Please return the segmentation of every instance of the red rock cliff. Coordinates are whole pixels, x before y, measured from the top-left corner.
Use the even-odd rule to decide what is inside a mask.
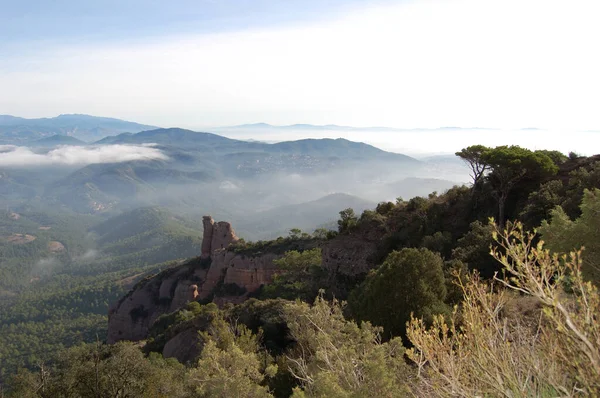
[[[244,301],[248,295],[271,281],[275,268],[272,261],[279,256],[269,254],[253,257],[242,256],[226,249],[239,240],[229,222],[216,222],[209,216],[204,216],[203,221],[204,231],[200,257],[165,271],[136,285],[126,296],[112,306],[109,311],[108,342],[112,343],[123,340],[139,341],[146,338],[149,329],[160,315],[177,310],[190,301],[199,299],[212,300],[220,304],[228,302],[238,303]],[[240,294],[235,296],[222,295],[219,289],[227,284],[236,284]]]

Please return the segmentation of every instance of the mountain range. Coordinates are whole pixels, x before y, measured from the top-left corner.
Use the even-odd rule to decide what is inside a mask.
[[[37,140],[55,135],[70,136],[85,142],[92,142],[124,133],[134,134],[139,132],[158,129],[157,127],[113,118],[99,117],[82,114],[62,114],[56,117],[48,118],[34,118],[30,119],[8,115],[0,115],[0,144],[28,145]],[[243,130],[249,131],[260,130],[284,130],[341,131],[422,131],[445,130],[461,130],[465,128],[457,127],[425,128],[409,129],[380,126],[356,127],[331,124],[326,125],[298,124],[279,126],[266,123],[254,123],[232,126],[210,128],[211,131],[220,132]],[[492,129],[476,127],[471,129],[484,130]],[[126,141],[126,136],[122,136],[119,140]]]
[[[273,143],[238,140],[211,133],[175,128],[158,128],[110,118],[100,118],[84,115],[61,115],[55,118],[26,119],[0,115],[0,141],[29,148],[24,159],[51,158],[41,167],[34,162],[0,166],[0,206],[14,208],[58,208],[78,214],[89,214],[111,217],[137,208],[159,206],[186,217],[199,217],[205,212],[234,221],[241,232],[263,237],[271,237],[295,226],[310,229],[316,227],[317,220],[335,220],[339,211],[347,207],[356,207],[357,212],[371,207],[379,200],[425,194],[433,190],[443,191],[455,183],[442,177],[450,166],[415,159],[402,154],[387,152],[367,144],[343,139],[310,139]],[[113,151],[111,145],[119,145],[123,148],[151,148],[157,156],[132,159],[113,157],[108,160],[98,160],[86,165],[85,160],[100,150]],[[83,163],[59,163],[69,156]],[[97,135],[106,135],[96,140],[89,139]],[[22,156],[16,151],[13,157]]]
[[[152,129],[157,127],[118,119],[78,114],[63,114],[52,118],[38,118],[30,119],[6,115],[0,115],[0,144],[26,144],[47,137],[58,135],[70,136],[86,142],[96,141],[106,136],[127,132],[134,133]]]

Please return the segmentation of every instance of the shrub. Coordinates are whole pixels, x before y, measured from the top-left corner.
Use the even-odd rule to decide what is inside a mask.
[[[411,312],[432,321],[432,316],[437,313],[450,312],[444,302],[446,295],[445,280],[443,270],[443,261],[439,255],[423,248],[419,249],[407,248],[400,251],[394,251],[387,258],[381,267],[369,275],[365,281],[350,295],[349,302],[353,314],[360,320],[366,320],[384,328],[387,336],[404,336],[406,322],[410,320]]]
[[[464,301],[460,309],[456,308],[452,320],[448,323],[440,316],[435,317],[432,328],[427,328],[422,320],[413,318],[408,326],[407,334],[414,347],[406,353],[417,366],[419,381],[413,385],[414,394],[449,397],[498,396],[512,397],[521,396],[598,396],[600,392],[600,324],[596,321],[600,315],[600,295],[596,287],[582,278],[580,251],[560,257],[543,248],[543,241],[533,245],[534,233],[525,233],[521,224],[517,222],[501,232],[496,228],[493,235],[497,246],[491,253],[503,267],[507,275],[504,279],[496,278],[491,282],[483,282],[476,276],[463,277]],[[543,307],[536,317],[507,317],[505,309],[512,291],[529,298]],[[567,293],[563,287],[568,282],[572,293]]]
[[[292,397],[407,397],[407,381],[410,370],[404,360],[404,348],[399,338],[385,343],[381,342],[380,334],[382,330],[367,323],[357,324],[344,318],[343,313],[343,303],[326,301],[322,296],[318,296],[313,306],[299,302],[287,304],[284,312],[292,338],[297,342],[296,350],[287,357],[292,374],[300,383],[300,388],[295,388]]]

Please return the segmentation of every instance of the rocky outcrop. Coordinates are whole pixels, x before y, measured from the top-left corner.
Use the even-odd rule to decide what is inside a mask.
[[[144,280],[139,283],[124,297],[109,309],[109,320],[107,342],[112,343],[123,340],[139,341],[146,338],[150,327],[160,315],[176,310],[197,297],[198,289],[196,280],[202,280],[206,275],[207,270],[203,268],[194,262],[189,262],[167,270],[155,276]]]
[[[328,240],[321,246],[322,252],[322,261],[323,267],[327,268],[333,274],[353,275],[364,274],[375,267],[378,261],[377,256],[379,248],[386,231],[376,223],[366,223],[357,230],[349,234],[340,234],[334,239]]]
[[[230,244],[239,240],[229,222],[221,222],[215,223],[211,216],[203,216],[203,226],[204,230],[201,253],[201,258],[207,258],[211,257],[214,251],[227,248]]]
[[[65,251],[65,247],[61,242],[55,241],[50,241],[47,246],[49,251],[52,253],[59,253]]]
[[[203,216],[203,227],[204,231],[201,249],[201,258],[209,258],[211,254],[212,240],[214,221],[211,216]]]
[[[177,334],[166,343],[162,353],[165,358],[175,358],[182,363],[186,363],[198,357],[200,353],[200,344],[201,342],[198,335],[198,330],[194,328],[189,328]]]
[[[191,301],[214,302],[218,305],[243,302],[263,285],[271,282],[276,269],[273,261],[280,257],[288,250],[303,250],[318,246],[322,249],[323,266],[333,275],[341,274],[351,276],[364,274],[375,266],[379,244],[385,231],[376,225],[366,225],[348,234],[343,234],[326,241],[289,242],[284,240],[280,247],[271,246],[265,251],[231,247],[238,239],[231,225],[226,222],[216,222],[207,215],[203,220],[204,232],[200,257],[190,260],[139,283],[122,299],[109,310],[108,342],[112,343],[122,340],[138,341],[147,338],[148,331],[160,315],[178,310]],[[175,357],[183,361],[187,360],[183,341],[179,337],[165,346],[165,355]]]
[[[215,290],[220,286],[230,284],[235,284],[248,292],[254,292],[262,285],[271,281],[275,268],[273,260],[281,256],[266,253],[256,257],[237,254],[235,252],[224,250],[220,250],[212,254],[210,268],[207,273],[204,283],[200,286],[199,296],[201,299],[205,298],[214,293],[218,296],[222,296],[221,292]]]
[[[213,301],[220,305],[228,302],[237,303],[241,302],[263,285],[271,281],[275,270],[273,260],[280,256],[268,253],[256,256],[250,256],[236,253],[227,247],[239,240],[229,222],[216,222],[209,216],[205,216],[203,220],[204,232],[200,257],[181,264],[141,282],[109,310],[108,343],[124,340],[138,341],[146,338],[149,329],[159,316],[179,309],[194,300]],[[169,346],[170,352],[179,352],[174,347],[176,342]]]

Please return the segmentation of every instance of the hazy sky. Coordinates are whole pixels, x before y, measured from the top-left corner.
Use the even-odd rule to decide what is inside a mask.
[[[426,0],[420,1],[258,0],[147,1],[135,0],[85,1],[0,1],[0,113],[28,117],[45,117],[65,113],[82,113],[115,117],[163,126],[199,127],[260,122],[279,124],[301,123],[407,127],[471,126],[511,128],[530,127],[591,130],[600,129],[600,53],[598,49],[600,0]]]

